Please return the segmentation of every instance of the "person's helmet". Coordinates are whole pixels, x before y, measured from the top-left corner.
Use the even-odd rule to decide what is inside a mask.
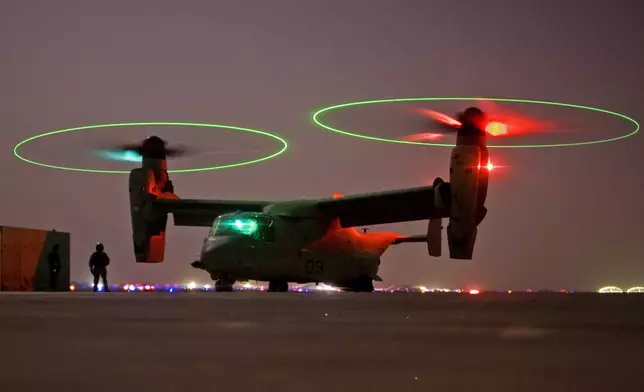
[[[104,250],[104,245],[100,242],[96,244],[96,251],[101,252]]]

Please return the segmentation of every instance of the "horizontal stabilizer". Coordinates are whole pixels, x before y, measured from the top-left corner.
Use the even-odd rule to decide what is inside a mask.
[[[431,257],[441,257],[441,244],[442,240],[441,236],[442,228],[442,219],[438,219],[430,219],[429,221],[428,230],[426,235],[416,235],[404,237],[399,237],[392,242],[393,245],[405,243],[427,243],[428,251]]]
[[[394,240],[392,244],[397,245],[395,244],[410,243],[417,243],[426,242],[428,238],[424,235],[412,235],[414,236],[402,237],[398,238]]]

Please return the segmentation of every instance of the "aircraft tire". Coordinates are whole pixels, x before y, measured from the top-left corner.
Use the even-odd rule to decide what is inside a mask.
[[[284,281],[269,281],[268,292],[288,292],[289,288],[288,282]]]
[[[353,285],[349,289],[349,291],[356,292],[374,292],[373,280],[370,276],[362,275],[356,279]]]
[[[218,292],[232,292],[233,290],[233,286],[234,282],[219,280],[218,279],[215,283],[215,291]]]

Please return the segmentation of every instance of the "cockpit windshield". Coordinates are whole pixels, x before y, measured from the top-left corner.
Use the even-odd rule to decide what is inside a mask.
[[[263,214],[255,213],[242,213],[240,214],[228,214],[220,216],[214,222],[209,236],[244,235],[245,235],[261,241],[270,242],[274,242],[274,234],[273,219]]]

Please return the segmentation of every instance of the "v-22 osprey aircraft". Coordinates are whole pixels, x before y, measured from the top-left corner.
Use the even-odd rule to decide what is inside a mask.
[[[129,191],[135,260],[139,263],[160,263],[164,261],[168,213],[172,214],[175,226],[198,226],[211,227],[198,259],[192,263],[193,267],[206,271],[215,282],[215,291],[230,291],[236,281],[256,280],[269,282],[268,291],[288,291],[288,283],[326,283],[349,291],[368,292],[374,291],[373,280],[380,281],[378,274],[381,256],[391,245],[425,241],[430,256],[441,257],[442,220],[448,217],[447,235],[450,258],[472,260],[478,227],[487,213],[485,206],[489,174],[486,138],[482,122],[486,116],[477,108],[470,108],[461,114],[462,124],[457,130],[457,141],[451,153],[449,183],[437,177],[431,186],[356,195],[305,200],[267,201],[178,199],[168,175],[166,158],[173,156],[173,150],[166,147],[166,142],[154,135],[133,148],[142,156],[142,167],[131,170],[129,177]],[[428,219],[428,232],[423,235],[406,236],[390,232],[362,232],[357,227]]]

